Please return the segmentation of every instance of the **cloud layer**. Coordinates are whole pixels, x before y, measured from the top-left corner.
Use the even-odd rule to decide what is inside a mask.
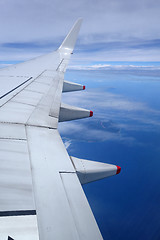
[[[132,135],[128,135],[128,132],[137,132],[142,131],[142,125],[144,132],[155,131],[160,127],[159,119],[160,111],[149,106],[145,102],[137,101],[133,100],[132,97],[126,97],[125,95],[117,94],[111,92],[101,88],[101,89],[95,91],[93,89],[86,93],[80,92],[69,94],[63,94],[63,102],[80,107],[89,108],[93,110],[95,114],[93,119],[87,119],[62,123],[59,125],[59,129],[64,141],[67,148],[72,148],[72,143],[76,141],[85,142],[117,141],[127,145],[136,144],[141,144]]]
[[[0,44],[1,60],[25,60],[31,57],[53,50],[58,47],[61,42],[76,19],[81,16],[84,20],[77,46],[77,56],[73,60],[79,59],[93,61],[101,60],[106,61],[110,60],[117,61],[123,60],[140,61],[156,61],[160,60],[160,33],[159,29],[160,15],[160,2],[156,0],[131,1],[125,0],[120,1],[118,0],[84,1],[86,0],[76,1],[70,0],[66,1],[62,0],[31,0],[25,1],[17,0],[13,1],[9,0],[2,0],[0,3],[0,23],[1,33]]]
[[[160,71],[160,64],[159,62],[159,66],[155,66],[153,62],[153,65],[141,65],[141,63],[138,64],[140,65],[135,65],[131,64],[129,65],[124,63],[122,64],[116,65],[118,64],[97,63],[98,64],[88,65],[71,65],[70,64],[69,69],[78,70],[115,70],[113,71],[117,70],[134,71]]]

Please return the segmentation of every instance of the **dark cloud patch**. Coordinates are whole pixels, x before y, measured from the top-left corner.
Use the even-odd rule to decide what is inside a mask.
[[[78,41],[76,49],[76,52],[86,52],[84,53],[90,52],[109,51],[117,50],[130,49],[152,49],[152,48],[156,49],[160,49],[160,39],[155,39],[144,41],[146,40],[135,40],[133,41],[132,39],[127,41],[123,41],[103,42],[105,41],[99,42],[93,42],[89,44],[85,44]],[[37,50],[41,50],[43,49],[51,51],[59,47],[60,43],[60,41],[56,40],[58,41],[54,41],[26,42],[8,42],[0,44],[0,47],[3,48],[22,49]],[[104,37],[100,39],[104,39]]]
[[[135,39],[135,40],[122,41],[104,42],[98,42],[87,44],[78,44],[77,49],[78,47],[78,51],[87,52],[105,51],[119,50],[128,49],[152,49],[152,48],[156,49],[160,49],[160,39],[144,40],[139,39]],[[105,37],[101,38],[104,39],[104,38]]]
[[[53,48],[53,49],[57,47],[57,44],[54,42],[7,42],[9,43],[5,43],[1,44],[1,47],[8,48],[23,49],[40,49],[44,48],[48,49],[49,48]]]
[[[159,48],[160,48],[160,39],[153,39],[151,40],[143,41],[136,45],[136,46],[134,47],[143,49],[148,48],[146,49],[150,48],[153,49],[151,48],[156,48],[154,49]]]
[[[40,47],[39,44],[32,42],[22,43],[24,42],[9,42],[11,43],[6,43],[0,45],[3,47],[8,48],[12,48],[25,49],[23,48],[27,49],[38,48]]]

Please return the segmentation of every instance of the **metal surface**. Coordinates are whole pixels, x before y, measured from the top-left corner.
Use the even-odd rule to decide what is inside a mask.
[[[76,157],[71,157],[72,160],[81,184],[84,184],[98,180],[118,174],[117,173],[117,166],[115,165],[98,162],[75,158]]]
[[[34,199],[33,197],[31,176],[29,155],[28,154],[28,149],[26,136],[25,129],[24,125],[16,124],[10,124],[4,123],[6,124],[0,124],[0,193],[1,191],[0,198],[0,214],[5,211],[29,210],[35,209]]]
[[[65,80],[63,84],[63,90],[61,91],[65,92],[69,92],[74,91],[84,90],[84,86],[83,85],[71,82]]]
[[[85,110],[87,109],[80,108],[73,106],[71,106],[67,104],[61,103],[60,111],[59,116],[59,122],[61,122],[73,120],[85,118],[90,117],[90,110]]]
[[[0,239],[3,240],[7,240],[9,235],[12,239],[17,240],[39,240],[38,233],[37,224],[37,220],[36,216],[13,216],[11,217],[0,217]]]

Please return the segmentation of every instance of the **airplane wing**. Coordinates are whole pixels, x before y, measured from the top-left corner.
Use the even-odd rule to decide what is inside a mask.
[[[102,237],[85,195],[82,188],[83,184],[119,173],[120,167],[113,165],[94,162],[69,156],[62,141],[57,128],[59,122],[67,121],[92,116],[92,111],[68,105],[61,103],[61,93],[73,91],[82,90],[86,87],[79,84],[72,83],[64,80],[64,75],[75,44],[82,20],[80,18],[75,24],[61,45],[55,52],[33,59],[29,61],[11,66],[0,70],[0,82],[1,86],[0,95],[0,197],[0,239],[28,240],[73,239],[100,240]]]

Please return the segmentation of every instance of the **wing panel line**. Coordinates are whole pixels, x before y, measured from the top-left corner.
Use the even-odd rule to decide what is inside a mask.
[[[16,216],[21,216],[24,215],[22,216],[31,215],[36,215],[36,210],[20,210],[16,211],[0,211],[0,217]]]
[[[0,99],[1,99],[6,96],[20,87],[26,83],[34,77],[31,77],[19,85],[8,92],[1,96],[0,95]]]

